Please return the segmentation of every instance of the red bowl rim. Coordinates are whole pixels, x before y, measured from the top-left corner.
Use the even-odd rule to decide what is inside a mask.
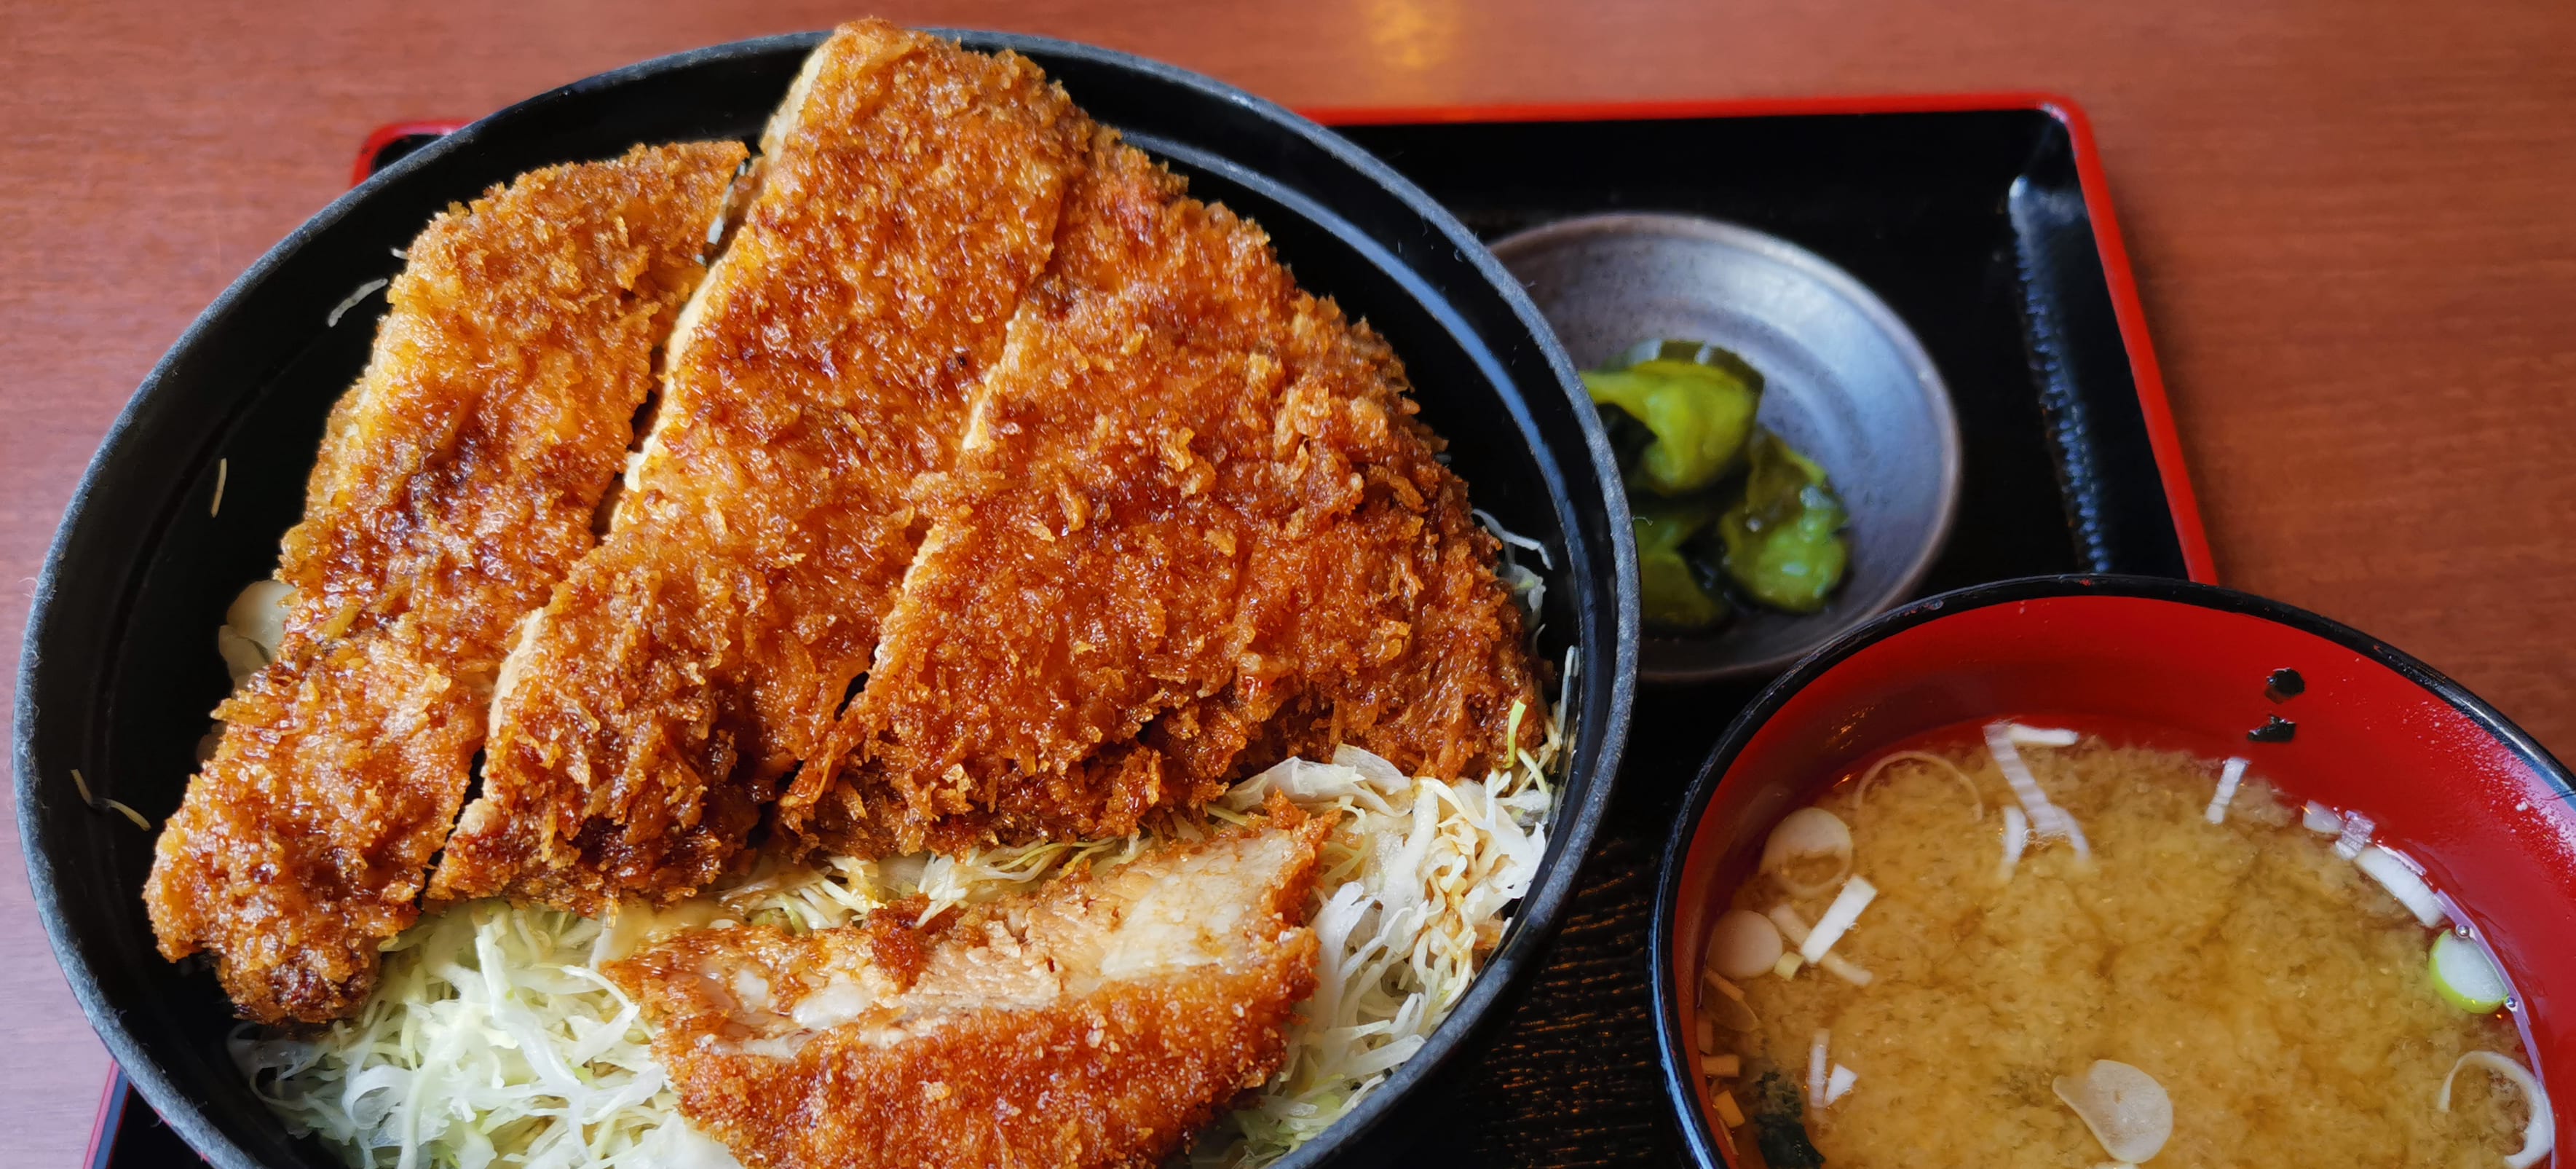
[[[2126,597],[2169,602],[2255,617],[2326,639],[2391,670],[2452,706],[2571,802],[2576,800],[2576,776],[2524,731],[2457,682],[2410,655],[2356,629],[2286,603],[2222,587],[2173,578],[2111,574],[2064,574],[2018,578],[1960,589],[1919,600],[1855,628],[1809,654],[1761,692],[1733,720],[1687,790],[1662,854],[1646,959],[1650,967],[1658,1061],[1668,1103],[1675,1109],[1685,1145],[1700,1166],[1726,1166],[1698,1102],[1679,997],[1667,954],[1674,942],[1684,861],[1720,779],[1756,732],[1802,688],[1855,654],[1897,634],[1952,614],[2002,604],[2070,596]]]

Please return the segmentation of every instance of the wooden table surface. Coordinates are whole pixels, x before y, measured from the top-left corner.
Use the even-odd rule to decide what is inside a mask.
[[[2040,89],[2073,95],[2092,115],[2223,580],[2368,628],[2466,682],[2563,755],[2576,746],[2576,378],[2576,8],[2563,3],[2421,5],[2349,0],[2256,0],[2200,6],[1997,0],[1921,6],[1866,0],[1593,0],[1317,0],[1275,5],[1157,0],[1032,0],[1026,3],[889,4],[882,14],[911,22],[1034,31],[1161,57],[1300,107]],[[0,395],[0,579],[8,589],[0,661],[13,662],[32,580],[76,477],[134,385],[195,314],[260,253],[344,188],[354,147],[372,126],[406,116],[470,116],[580,76],[669,51],[765,33],[822,27],[859,11],[824,3],[753,5],[586,0],[69,5],[0,0]],[[33,915],[14,832],[0,840],[0,1165],[71,1166],[83,1150],[107,1061],[66,992]]]

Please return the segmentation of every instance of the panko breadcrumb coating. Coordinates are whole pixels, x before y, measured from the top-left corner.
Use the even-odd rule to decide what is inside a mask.
[[[1103,873],[1059,875],[1041,889],[943,915],[922,929],[912,926],[918,903],[883,908],[861,925],[797,935],[758,926],[681,933],[607,969],[644,1006],[688,1119],[758,1169],[847,1169],[931,1165],[1158,1166],[1240,1093],[1263,1084],[1281,1062],[1294,1005],[1314,992],[1317,939],[1301,919],[1330,819],[1304,818],[1279,800],[1274,818],[1194,844],[1169,844]]]
[[[1479,776],[1499,764],[1512,709],[1542,710],[1514,602],[1493,573],[1497,544],[1471,517],[1464,484],[1434,457],[1440,440],[1416,420],[1400,363],[1376,334],[1299,288],[1258,227],[1222,207],[1187,198],[1178,179],[1104,130],[1068,202],[1050,267],[1013,317],[1003,354],[978,391],[956,468],[920,496],[931,527],[890,616],[866,686],[834,735],[848,757],[810,760],[782,803],[782,816],[845,851],[969,850],[985,843],[1132,834],[1154,813],[1200,806],[1234,781],[1295,754],[1327,759],[1341,743],[1366,747],[1414,775]],[[1527,717],[1517,746],[1535,747],[1543,720]]]
[[[654,354],[701,274],[701,256],[745,150],[733,142],[638,148],[620,160],[540,169],[438,217],[409,248],[365,375],[333,408],[301,522],[285,536],[279,575],[294,591],[277,656],[215,712],[227,729],[160,836],[145,899],[163,954],[173,960],[207,949],[237,1009],[261,1021],[334,1019],[365,999],[378,967],[378,945],[412,923],[427,866],[455,818],[485,733],[485,709],[514,626],[594,542],[593,519],[631,444],[634,415],[651,390]]]
[[[512,679],[496,700],[483,797],[465,813],[430,892],[440,898],[507,894],[593,914],[621,894],[675,900],[708,883],[743,845],[783,775],[823,737],[869,657],[921,529],[907,498],[915,476],[949,467],[971,390],[1001,349],[1003,326],[1048,257],[1063,191],[1078,167],[1089,123],[1022,57],[969,53],[948,42],[872,20],[844,27],[814,55],[764,141],[759,194],[675,335],[665,401],[609,535],[573,572],[512,656]]]

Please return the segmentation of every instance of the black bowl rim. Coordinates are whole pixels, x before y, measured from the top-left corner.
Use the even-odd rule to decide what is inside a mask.
[[[60,566],[103,474],[141,424],[155,389],[231,308],[312,240],[394,179],[474,144],[495,124],[543,103],[713,61],[811,48],[831,35],[823,30],[742,39],[661,56],[587,77],[506,106],[407,155],[333,200],[268,250],[208,305],[154,365],[106,433],[76,486],[36,583],[19,666],[13,752],[18,827],[35,905],[59,967],[82,1010],[128,1080],[189,1145],[216,1164],[261,1169],[141,1049],[77,952],[59,911],[61,895],[52,859],[36,846],[35,704],[28,698],[39,666],[41,633],[62,580]],[[1554,809],[1550,855],[1510,920],[1510,934],[1423,1047],[1333,1126],[1276,1163],[1282,1169],[1310,1167],[1378,1128],[1406,1095],[1451,1062],[1500,999],[1535,970],[1561,916],[1617,780],[1634,698],[1640,635],[1634,548],[1627,507],[1606,435],[1587,409],[1575,411],[1605,504],[1614,578],[1601,590],[1610,602],[1610,670],[1597,729],[1599,748],[1581,805]],[[1588,406],[1572,363],[1520,286],[1451,213],[1385,163],[1328,129],[1280,105],[1212,78],[1136,55],[1074,42],[1022,34],[928,27],[979,51],[1013,50],[1027,55],[1083,59],[1147,76],[1250,111],[1367,177],[1432,223],[1494,289],[1538,343],[1561,394]]]
[[[1665,1094],[1692,1158],[1701,1166],[1726,1166],[1697,1103],[1694,1076],[1686,1071],[1687,1048],[1676,985],[1665,957],[1674,941],[1683,862],[1722,775],[1755,734],[1796,692],[1859,652],[1890,637],[1954,613],[2023,601],[2073,596],[2128,597],[2176,603],[2258,618],[2331,641],[2395,672],[2458,710],[2567,797],[2576,799],[2576,776],[2533,738],[2463,686],[2418,659],[2352,627],[2280,601],[2219,586],[2166,577],[2114,574],[2058,574],[2009,579],[1938,594],[1889,612],[1820,647],[1769,686],[1733,720],[1689,787],[1662,852],[1646,957],[1650,967],[1658,1063]]]

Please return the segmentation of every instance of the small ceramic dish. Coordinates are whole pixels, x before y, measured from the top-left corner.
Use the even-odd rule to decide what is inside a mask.
[[[2314,800],[2375,821],[2375,839],[2418,863],[2459,924],[2474,930],[2504,967],[2513,989],[2513,1019],[2550,1097],[2576,1101],[2576,952],[2576,777],[2519,729],[2450,679],[2365,634],[2290,606],[2217,587],[2149,577],[2066,576],[2025,578],[1943,594],[1898,609],[1832,642],[1771,685],[1735,719],[1689,790],[1663,855],[1649,954],[1663,1081],[1687,1145],[1701,1166],[1727,1165],[1691,1019],[1701,987],[1699,955],[1730,891],[1753,871],[1770,829],[1863,759],[1917,737],[2005,716],[2102,730],[2112,740],[2215,757],[2243,756],[2290,801]],[[2557,1112],[2559,1148],[2576,1138],[2576,1116]]]
[[[1823,466],[1849,513],[1849,576],[1822,611],[1799,616],[1743,606],[1729,624],[1709,635],[1647,635],[1641,648],[1641,678],[1658,683],[1773,675],[1821,643],[1911,597],[1946,541],[1961,487],[1961,439],[1946,386],[1919,342],[1890,308],[1852,276],[1812,252],[1762,232],[1703,218],[1668,214],[1620,213],[1562,220],[1507,237],[1491,249],[1529,293],[1578,368],[1601,368],[1643,341],[1678,340],[1712,344],[1734,351],[1764,376],[1766,387],[1758,421]]]

